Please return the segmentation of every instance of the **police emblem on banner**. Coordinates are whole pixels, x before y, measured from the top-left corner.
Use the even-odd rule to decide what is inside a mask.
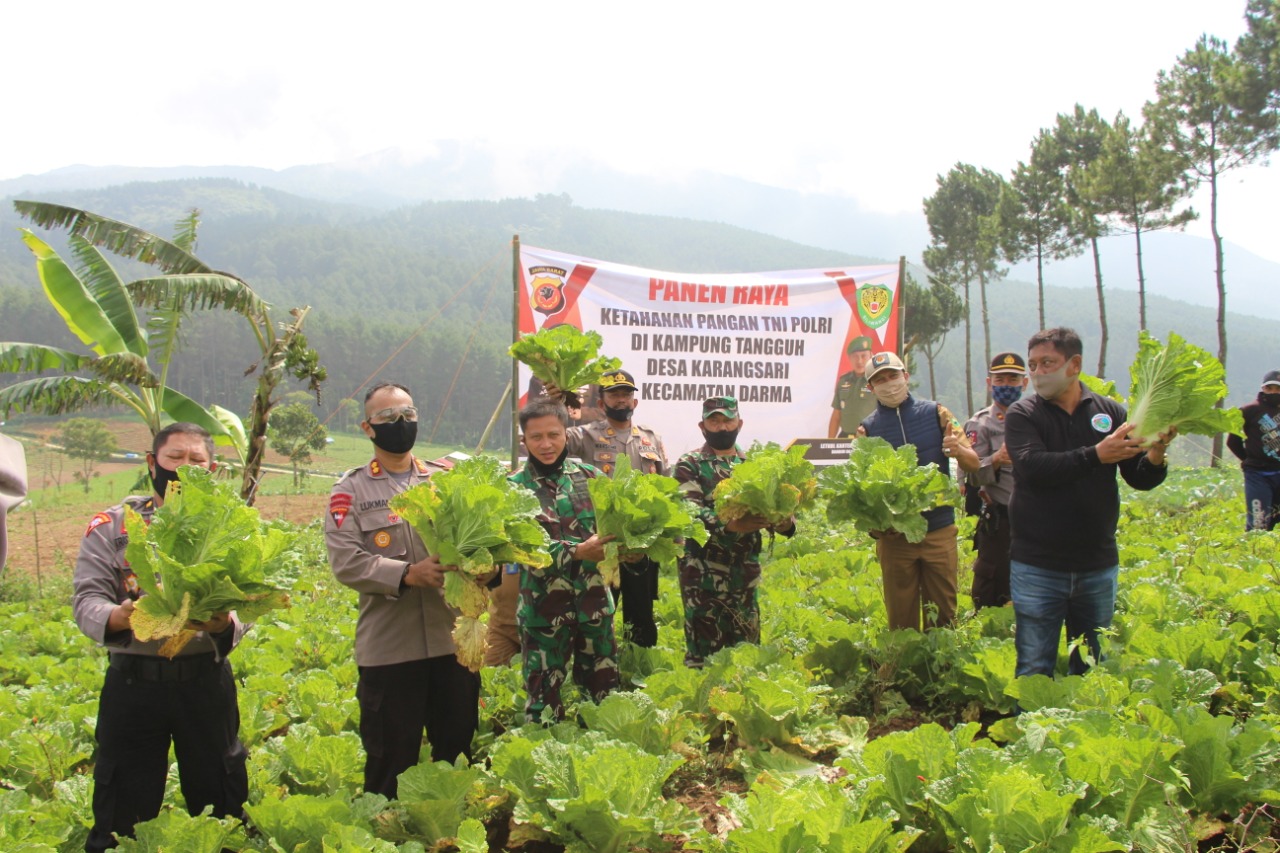
[[[889,288],[884,285],[875,284],[862,287],[858,292],[857,302],[859,315],[863,323],[870,329],[878,329],[886,324],[890,318],[893,299],[893,295]]]
[[[531,308],[545,315],[553,314],[563,308],[565,301],[563,290],[567,273],[564,269],[548,266],[531,267],[528,272],[531,277]]]

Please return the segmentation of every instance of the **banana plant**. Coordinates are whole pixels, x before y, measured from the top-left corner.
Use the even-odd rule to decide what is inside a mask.
[[[276,323],[267,304],[239,277],[212,269],[193,254],[199,211],[179,221],[174,240],[166,240],[141,228],[76,208],[31,201],[15,201],[19,215],[45,228],[66,228],[77,268],[73,269],[50,245],[25,228],[21,237],[36,258],[37,270],[47,298],[88,352],[78,352],[35,343],[0,342],[0,372],[25,373],[58,370],[64,375],[34,377],[0,390],[0,411],[59,415],[97,406],[123,404],[135,411],[154,436],[162,427],[162,418],[196,423],[208,430],[217,444],[233,448],[242,468],[242,496],[250,502],[256,489],[273,393],[285,373],[307,381],[317,396],[326,372],[300,330],[308,308],[291,310],[292,322]],[[217,405],[205,407],[167,385],[167,374],[179,347],[179,328],[192,311],[200,309],[232,310],[249,321],[263,356],[245,372],[258,374],[250,435],[238,415]],[[159,268],[161,274],[126,283],[99,249]],[[138,321],[142,311],[146,311],[146,323]]]
[[[245,443],[243,427],[238,416],[218,406],[205,407],[167,385],[165,380],[178,343],[177,332],[183,313],[180,306],[158,310],[143,324],[130,290],[138,283],[126,283],[97,247],[160,267],[170,288],[207,293],[206,301],[227,300],[231,292],[246,300],[253,292],[236,277],[211,270],[183,247],[127,224],[72,208],[20,200],[14,204],[20,215],[47,228],[64,227],[70,231],[69,245],[78,267],[74,268],[47,243],[28,229],[22,229],[22,239],[33,254],[44,293],[71,331],[88,349],[83,353],[37,343],[0,342],[0,371],[15,374],[59,370],[65,375],[37,377],[13,384],[0,391],[0,410],[55,415],[77,412],[93,407],[123,404],[134,411],[154,435],[161,429],[163,417],[196,423],[208,430],[219,444],[230,446],[243,459]]]

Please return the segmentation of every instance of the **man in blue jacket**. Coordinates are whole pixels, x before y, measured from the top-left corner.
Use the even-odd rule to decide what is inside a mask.
[[[929,527],[924,541],[909,543],[904,535],[893,530],[877,533],[877,551],[881,566],[889,628],[920,630],[922,623],[939,627],[950,626],[955,616],[957,588],[957,541],[953,507],[943,506],[923,512]],[[908,386],[909,374],[900,358],[893,352],[879,352],[872,357],[865,374],[878,403],[875,410],[860,423],[857,435],[883,438],[896,448],[908,444],[915,445],[920,466],[933,464],[951,477],[950,459],[955,457],[962,470],[972,473],[980,468],[980,460],[951,412],[937,402],[913,397]]]

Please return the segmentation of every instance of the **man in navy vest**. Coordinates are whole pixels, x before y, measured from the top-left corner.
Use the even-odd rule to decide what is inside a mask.
[[[881,565],[889,628],[920,630],[924,611],[924,624],[942,627],[952,624],[956,609],[957,583],[957,542],[953,507],[944,505],[924,512],[929,528],[924,540],[910,544],[904,535],[892,530],[877,534],[877,552]],[[972,473],[979,469],[980,461],[953,415],[938,402],[912,397],[908,387],[909,374],[900,358],[890,351],[874,354],[865,374],[878,403],[875,410],[861,422],[857,435],[883,438],[896,448],[908,444],[915,445],[920,466],[934,464],[951,477],[950,459],[955,457],[962,470]]]

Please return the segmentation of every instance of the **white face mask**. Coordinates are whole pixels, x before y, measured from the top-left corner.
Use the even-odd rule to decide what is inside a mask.
[[[1032,375],[1031,380],[1034,389],[1039,396],[1047,400],[1053,400],[1069,387],[1074,377],[1067,377],[1067,369],[1070,361],[1066,361],[1058,370],[1050,372],[1038,372]]]
[[[891,408],[896,408],[905,400],[908,394],[908,386],[906,378],[901,376],[896,379],[889,380],[871,387],[880,403]]]

